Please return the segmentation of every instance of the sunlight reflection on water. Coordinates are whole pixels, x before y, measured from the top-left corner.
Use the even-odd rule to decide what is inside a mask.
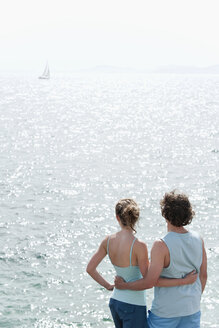
[[[159,210],[159,201],[165,191],[177,188],[188,193],[195,207],[196,215],[191,228],[200,231],[205,240],[209,262],[209,281],[202,300],[202,317],[203,327],[216,327],[218,320],[218,283],[216,278],[219,267],[218,260],[218,204],[217,200],[218,184],[218,128],[219,76],[114,75],[81,75],[48,81],[9,79],[0,81],[3,92],[0,102],[1,154],[1,172],[0,179],[1,189],[0,258],[2,266],[0,277],[2,299],[0,303],[0,324],[6,327],[113,327],[108,307],[109,293],[92,281],[85,272],[87,262],[104,236],[117,230],[114,214],[115,203],[119,198],[131,197],[136,199],[141,209],[141,218],[137,235],[151,247],[153,241],[165,233],[165,226]],[[100,264],[100,270],[112,281],[114,272],[108,260]],[[148,291],[148,307],[151,303],[152,291]]]

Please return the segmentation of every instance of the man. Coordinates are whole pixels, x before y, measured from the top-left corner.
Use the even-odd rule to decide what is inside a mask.
[[[166,236],[153,244],[151,251],[151,263],[147,275],[143,278],[134,282],[125,282],[120,278],[116,276],[115,283],[116,288],[121,289],[141,290],[151,288],[155,286],[151,311],[149,311],[148,323],[150,328],[200,328],[200,303],[201,295],[204,290],[207,279],[207,258],[203,240],[199,236],[196,232],[190,232],[183,227],[190,224],[195,214],[187,196],[183,194],[173,191],[169,193],[166,193],[160,203],[162,216],[166,219],[168,232]],[[194,284],[172,287],[159,287],[157,281],[159,277],[174,278],[181,278],[193,270],[198,271],[198,277]]]

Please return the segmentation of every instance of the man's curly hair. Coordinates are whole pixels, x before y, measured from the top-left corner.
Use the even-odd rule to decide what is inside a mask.
[[[162,216],[167,220],[174,226],[178,227],[185,226],[191,223],[195,213],[192,208],[191,204],[188,198],[185,194],[181,193],[177,193],[176,190],[174,190],[168,193],[167,194],[166,192],[162,200],[160,201],[161,209]]]

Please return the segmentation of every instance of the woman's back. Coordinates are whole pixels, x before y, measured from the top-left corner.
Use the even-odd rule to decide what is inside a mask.
[[[127,281],[140,279],[144,275],[146,274],[149,264],[146,244],[137,240],[134,236],[135,231],[135,226],[139,218],[140,211],[136,202],[131,199],[121,199],[116,205],[115,210],[117,222],[119,223],[121,230],[114,234],[105,238],[101,243],[97,251],[93,256],[87,266],[87,272],[102,286],[109,290],[113,290],[109,305],[116,328],[134,327],[143,328],[147,327],[146,302],[145,291],[138,291],[118,290],[112,285],[107,282],[96,269],[98,265],[103,259],[108,254],[117,275],[121,276]]]
[[[135,266],[138,264],[137,260],[136,247],[138,250],[138,243],[139,241],[132,235],[134,234],[126,233],[122,232],[124,231],[120,231],[115,234],[109,236],[107,243],[107,252],[113,265],[115,266],[122,267],[129,267],[130,265]]]
[[[138,264],[138,258],[145,257],[145,267],[147,264],[146,253],[144,248],[141,247],[141,243],[136,239],[130,231],[124,231],[124,230],[108,237],[107,244],[107,252],[110,259],[115,269],[117,275],[121,277],[128,282],[137,280],[142,278],[142,273],[145,274],[146,268],[143,271],[143,266],[141,266],[143,272],[141,273],[141,270]],[[137,305],[146,305],[146,291],[117,290],[115,287],[111,298],[115,299],[119,301]]]

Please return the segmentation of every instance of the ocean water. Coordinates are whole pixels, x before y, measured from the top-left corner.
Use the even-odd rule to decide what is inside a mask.
[[[38,80],[35,76],[1,75],[0,82],[0,259],[0,327],[45,328],[89,327],[102,328],[113,327],[108,305],[110,294],[91,279],[85,271],[87,263],[103,238],[118,229],[114,214],[115,203],[121,198],[133,197],[142,209],[137,235],[148,244],[149,251],[154,240],[166,232],[165,220],[160,215],[159,201],[164,193],[176,188],[188,194],[196,212],[191,228],[200,232],[205,241],[208,258],[208,282],[202,298],[202,328],[219,327],[219,246],[218,201],[219,179],[219,75],[164,75],[84,73],[56,75],[49,81]],[[107,258],[100,265],[99,269],[108,280],[113,281],[114,272]],[[151,289],[147,293],[147,302],[149,308],[154,293]]]

